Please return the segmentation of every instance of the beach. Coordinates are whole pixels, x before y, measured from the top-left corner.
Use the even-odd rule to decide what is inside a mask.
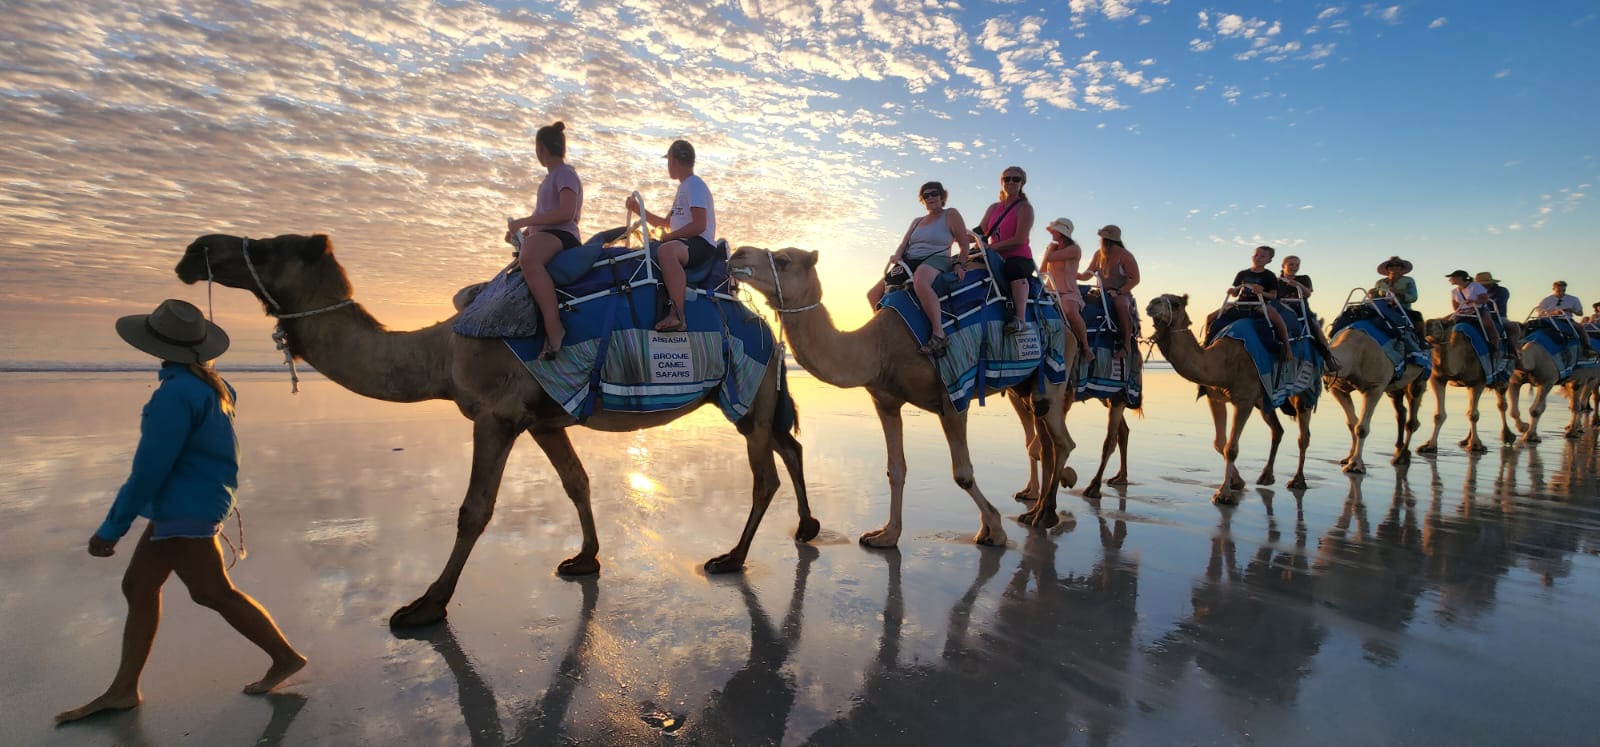
[[[99,695],[114,673],[125,608],[118,585],[141,521],[109,560],[83,550],[125,475],[156,372],[0,372],[0,512],[0,714],[0,744],[1145,744],[1584,744],[1600,732],[1600,715],[1588,708],[1600,666],[1593,630],[1600,613],[1600,467],[1593,431],[1565,441],[1566,399],[1553,394],[1540,443],[1502,446],[1491,394],[1479,425],[1491,451],[1464,454],[1465,393],[1452,388],[1439,454],[1392,467],[1393,410],[1380,404],[1366,450],[1369,475],[1345,476],[1337,463],[1350,446],[1341,411],[1329,395],[1314,416],[1305,491],[1285,489],[1297,454],[1290,422],[1271,486],[1248,486],[1237,508],[1211,503],[1222,472],[1209,413],[1192,386],[1164,367],[1147,371],[1144,416],[1131,416],[1131,483],[1090,502],[1079,495],[1097,465],[1107,412],[1097,401],[1075,403],[1068,418],[1079,485],[1060,494],[1061,527],[1033,531],[1011,520],[1025,507],[1010,496],[1027,481],[1021,430],[1009,405],[997,398],[972,410],[968,430],[979,486],[1008,519],[1006,548],[973,546],[978,512],[951,478],[949,452],[934,416],[906,411],[906,526],[897,550],[863,549],[855,539],[887,519],[884,438],[865,391],[836,389],[792,370],[811,505],[824,530],[811,544],[795,543],[795,495],[786,477],[757,534],[744,574],[706,576],[700,564],[732,547],[748,512],[751,480],[742,437],[714,406],[649,432],[569,432],[589,472],[601,546],[599,576],[565,580],[553,569],[578,549],[578,520],[546,458],[526,438],[507,464],[494,518],[475,548],[443,625],[391,633],[387,617],[434,581],[448,554],[469,470],[471,427],[450,402],[398,404],[365,400],[312,373],[292,395],[286,374],[220,369],[239,390],[240,504],[247,555],[230,571],[237,586],[259,599],[311,664],[268,697],[240,694],[268,660],[171,580],[139,708],[55,728],[50,716]],[[1239,465],[1252,482],[1266,460],[1267,427],[1252,417]],[[1431,427],[1432,399],[1423,405],[1420,444]]]

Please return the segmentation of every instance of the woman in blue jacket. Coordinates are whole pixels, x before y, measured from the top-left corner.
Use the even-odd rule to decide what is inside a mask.
[[[225,568],[217,534],[234,505],[239,451],[233,427],[234,391],[208,363],[228,347],[228,336],[191,304],[178,300],[166,300],[151,313],[122,317],[115,325],[120,336],[131,345],[162,360],[158,387],[142,412],[141,433],[128,480],[122,486],[104,522],[88,541],[88,552],[95,557],[109,557],[136,517],[150,519],[133,551],[121,585],[129,607],[123,637],[119,669],[106,692],[81,707],[56,715],[59,724],[103,711],[132,709],[141,703],[138,681],[153,644],[161,614],[161,589],[168,577],[175,572],[197,603],[217,611],[233,627],[272,658],[266,674],[244,688],[244,693],[264,694],[304,667],[306,660],[286,640],[264,607],[232,585]]]

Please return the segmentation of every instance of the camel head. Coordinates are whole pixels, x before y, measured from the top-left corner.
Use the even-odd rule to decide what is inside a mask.
[[[1165,328],[1182,330],[1190,328],[1190,321],[1186,311],[1188,300],[1188,295],[1164,294],[1147,303],[1146,314],[1155,326]]]
[[[822,293],[816,270],[817,252],[791,248],[769,250],[746,246],[735,251],[729,261],[730,274],[741,283],[748,285],[763,294],[771,305],[781,310],[797,308],[820,303]]]
[[[225,286],[247,290],[255,294],[269,314],[298,311],[351,297],[349,282],[334,258],[330,241],[326,235],[285,235],[262,239],[251,239],[219,234],[200,236],[190,244],[174,271],[186,285],[210,279]]]
[[[1427,342],[1434,345],[1447,343],[1454,324],[1454,318],[1448,316],[1443,318],[1429,319],[1424,322],[1423,331]]]

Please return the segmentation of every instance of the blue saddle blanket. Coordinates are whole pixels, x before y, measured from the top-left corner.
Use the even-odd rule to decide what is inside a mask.
[[[1559,380],[1565,382],[1577,369],[1594,367],[1598,363],[1592,358],[1588,358],[1582,355],[1580,340],[1574,330],[1570,337],[1548,323],[1541,324],[1542,320],[1538,320],[1529,325],[1530,331],[1525,338],[1526,343],[1536,343],[1547,351],[1557,366]],[[1591,335],[1591,347],[1596,343]]]
[[[1507,382],[1512,372],[1513,362],[1508,350],[1504,349],[1506,344],[1503,335],[1501,341],[1502,353],[1491,362],[1489,346],[1483,332],[1475,322],[1459,321],[1452,326],[1452,334],[1462,334],[1469,340],[1479,361],[1482,370],[1490,374],[1485,378],[1490,386],[1496,386]]]
[[[1022,332],[1005,335],[1004,326],[1011,317],[1005,295],[1008,289],[998,272],[999,263],[991,251],[986,266],[975,268],[957,279],[954,272],[942,274],[935,283],[935,292],[940,292],[944,334],[950,339],[945,353],[934,361],[955,410],[965,411],[975,395],[983,405],[985,392],[1012,387],[1038,376],[1036,386],[1066,382],[1064,324],[1054,300],[1044,294],[1037,280],[1031,277],[1025,316],[1030,326]],[[910,286],[887,292],[879,305],[898,314],[919,344],[927,344],[932,329]]]
[[[504,341],[539,383],[568,412],[582,421],[598,410],[645,413],[667,411],[696,404],[716,388],[718,404],[729,421],[737,421],[747,413],[769,365],[773,364],[775,340],[769,326],[747,306],[726,297],[690,297],[684,307],[687,332],[665,333],[654,331],[657,285],[651,284],[636,288],[629,294],[607,294],[562,314],[566,332],[561,353],[551,362],[538,359],[544,343],[541,336],[504,337]]]
[[[1399,337],[1384,325],[1371,319],[1359,319],[1341,326],[1335,326],[1334,333],[1335,337],[1347,328],[1367,335],[1378,345],[1394,366],[1393,378],[1397,379],[1403,376],[1405,366],[1409,364],[1418,366],[1423,370],[1419,378],[1426,379],[1431,376],[1432,366],[1431,356],[1424,350],[1418,350],[1407,353],[1406,347]]]
[[[1081,311],[1085,324],[1088,342],[1095,356],[1080,367],[1082,371],[1076,382],[1075,401],[1082,401],[1090,398],[1105,400],[1121,395],[1127,408],[1137,410],[1142,409],[1142,363],[1137,346],[1130,350],[1123,351],[1122,334],[1116,327],[1114,315],[1099,293],[1085,291],[1086,304]],[[1129,310],[1132,329],[1130,338],[1136,340],[1141,336],[1141,319],[1138,312],[1138,304],[1129,296]]]
[[[1290,396],[1301,395],[1308,411],[1315,409],[1322,388],[1321,377],[1324,363],[1320,353],[1310,339],[1303,337],[1291,341],[1290,350],[1294,357],[1280,361],[1274,350],[1268,348],[1265,339],[1275,339],[1275,334],[1267,320],[1259,317],[1249,317],[1236,320],[1221,328],[1215,338],[1232,338],[1242,342],[1257,370],[1267,402],[1273,408],[1282,407]]]

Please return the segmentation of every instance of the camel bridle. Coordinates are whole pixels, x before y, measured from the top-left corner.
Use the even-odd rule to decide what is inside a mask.
[[[772,251],[768,251],[766,254],[773,277],[777,303],[771,305],[779,314],[794,314],[812,310],[821,307],[820,301],[802,307],[788,308],[784,306],[785,302],[781,281]]]

